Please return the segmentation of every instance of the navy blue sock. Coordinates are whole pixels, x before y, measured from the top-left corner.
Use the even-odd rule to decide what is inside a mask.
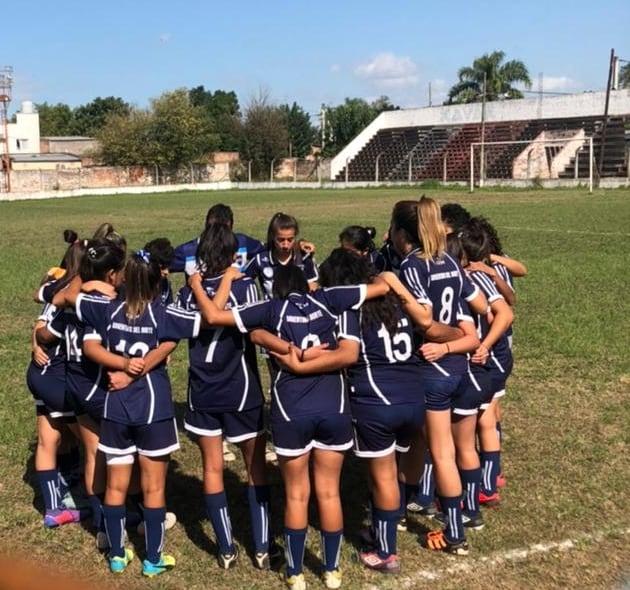
[[[81,458],[78,445],[71,448],[69,452],[57,455],[57,463],[60,474],[61,474],[66,482],[70,485],[74,485],[80,479],[81,463]]]
[[[389,555],[397,553],[397,531],[398,511],[390,510],[384,510],[376,508],[373,510],[375,535],[377,543],[377,553],[381,559],[386,559]]]
[[[468,516],[478,515],[479,511],[479,488],[481,477],[481,467],[469,470],[459,470],[464,496],[464,510]]]
[[[231,524],[225,491],[213,494],[204,494],[204,498],[209,519],[213,528],[220,553],[225,555],[235,553],[233,542]]]
[[[164,523],[166,511],[165,507],[159,508],[144,508],[145,530],[146,559],[153,563],[158,563],[160,559],[164,540]]]
[[[307,532],[307,528],[301,529],[292,529],[284,527],[285,549],[285,556],[287,565],[286,574],[288,578],[302,572],[305,545]]]
[[[325,571],[332,571],[338,568],[339,564],[341,546],[343,537],[343,529],[332,532],[322,530],[321,534],[322,552]]]
[[[87,498],[90,508],[92,512],[93,522],[96,531],[103,531],[103,514],[102,510],[103,500],[101,495],[88,495]]]
[[[461,496],[453,497],[446,497],[438,495],[442,510],[446,518],[445,538],[452,543],[456,543],[465,540],[462,517],[461,504],[462,499]]]
[[[269,549],[269,512],[270,488],[267,484],[263,486],[248,486],[247,492],[254,544],[255,553],[266,553]]]
[[[399,518],[404,518],[406,515],[406,507],[407,501],[406,503],[407,493],[407,485],[399,480],[398,482],[399,494]]]
[[[124,505],[110,505],[102,504],[103,519],[110,547],[109,557],[125,557],[124,544],[124,533],[126,518],[126,509]]]
[[[435,500],[435,483],[433,461],[430,453],[427,449],[425,452],[424,465],[422,476],[419,482],[419,491],[417,495],[418,503],[423,506],[430,506]]]
[[[40,488],[42,495],[46,512],[56,510],[63,507],[61,504],[61,499],[58,486],[58,473],[57,469],[53,469],[49,470],[44,470],[36,471],[36,478]]]
[[[497,491],[497,478],[499,474],[500,460],[500,451],[494,451],[490,452],[481,452],[481,465],[482,471],[481,484],[481,488],[484,494],[491,495]]]

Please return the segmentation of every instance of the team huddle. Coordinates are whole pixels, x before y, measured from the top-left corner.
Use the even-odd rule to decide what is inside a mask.
[[[461,556],[470,553],[465,531],[484,528],[481,507],[498,507],[505,478],[501,469],[500,399],[512,369],[511,336],[514,276],[525,276],[526,267],[503,253],[496,231],[484,217],[471,217],[463,207],[425,198],[396,202],[382,248],[374,246],[375,229],[349,225],[339,235],[340,244],[318,266],[313,244],[299,239],[298,221],[287,213],[275,213],[269,224],[266,243],[233,231],[232,209],[220,203],[209,209],[201,236],[174,249],[167,238],[158,238],[130,253],[122,236],[106,223],[87,241],[66,230],[67,250],[60,267],[49,270],[35,298],[45,305],[33,331],[33,353],[26,380],[36,401],[38,436],[34,470],[45,506],[44,525],[49,529],[91,517],[98,549],[106,551],[109,571],[121,574],[136,556],[125,544],[127,527],[134,526],[146,538],[142,574],[151,578],[175,567],[175,558],[164,552],[165,531],[174,525],[177,517],[166,509],[166,481],[170,454],[180,447],[168,366],[169,357],[181,339],[188,339],[188,393],[183,428],[199,447],[203,469],[203,501],[216,538],[218,566],[229,570],[238,560],[223,477],[225,441],[240,448],[246,469],[254,566],[268,570],[275,559],[284,559],[282,578],[288,587],[300,590],[306,587],[303,571],[311,482],[319,514],[323,582],[329,589],[342,586],[340,555],[344,526],[340,481],[345,452],[351,450],[367,463],[371,524],[361,535],[364,547],[357,557],[365,567],[385,573],[400,572],[396,533],[406,530],[408,511],[430,518],[440,525],[422,540],[425,548]],[[265,453],[270,437],[284,485],[283,555],[269,528],[270,491]],[[264,395],[259,372],[257,346],[263,355],[270,380],[270,400]],[[186,272],[187,284],[174,295],[168,272]],[[80,481],[88,502],[78,506],[72,492]]]

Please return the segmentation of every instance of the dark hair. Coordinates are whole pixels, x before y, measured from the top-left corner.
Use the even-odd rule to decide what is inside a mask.
[[[274,237],[279,230],[284,230],[295,229],[296,237],[299,232],[299,227],[298,222],[295,217],[289,215],[281,212],[274,214],[270,221],[267,232],[267,241],[266,246],[271,253],[274,249]],[[294,246],[296,251],[300,251],[296,241]]]
[[[232,229],[234,220],[232,209],[228,206],[220,203],[211,206],[206,215],[206,227],[212,223],[222,223]]]
[[[80,269],[80,275],[83,282],[91,280],[103,280],[109,270],[120,271],[124,267],[125,259],[125,251],[113,242],[107,239],[87,240],[85,253],[82,258]]]
[[[272,289],[273,296],[277,298],[286,298],[290,293],[295,292],[305,294],[309,293],[310,289],[306,278],[302,270],[294,264],[289,263],[285,265],[280,265],[274,272],[274,277]]]
[[[159,263],[153,259],[149,252],[145,250],[138,250],[129,257],[125,266],[125,301],[127,318],[132,320],[142,314],[146,308],[147,304],[154,300],[157,296],[161,277],[161,271]]]
[[[60,264],[60,268],[65,269],[66,267],[66,257],[71,249],[73,244],[78,240],[78,236],[77,232],[71,229],[65,229],[63,232],[63,238],[64,242],[68,244],[66,252]]]
[[[112,242],[126,252],[127,245],[126,240],[122,235],[115,230],[112,224],[108,222],[105,222],[97,227],[92,239],[104,239]]]
[[[405,235],[405,240],[415,248],[421,247],[421,240],[418,231],[418,201],[407,200],[397,202],[394,207],[392,212],[391,225],[397,229],[403,231]]]
[[[345,243],[351,245],[353,248],[362,253],[368,253],[375,250],[375,245],[373,240],[376,234],[376,229],[373,227],[364,227],[355,225],[345,227],[339,235],[339,239],[341,244]]]
[[[484,230],[487,236],[489,243],[489,248],[491,254],[503,255],[503,251],[500,239],[497,232],[495,228],[486,218],[480,216],[475,218],[480,227]]]
[[[75,239],[71,245],[67,249],[60,267],[65,269],[65,273],[62,278],[55,282],[53,292],[56,293],[65,287],[74,277],[80,273],[83,258],[86,248],[87,240],[81,240]]]
[[[326,287],[372,283],[377,273],[375,268],[368,258],[344,248],[333,249],[327,259],[323,261],[319,268],[320,282],[322,286]],[[361,323],[362,327],[384,324],[391,336],[397,332],[398,324],[397,308],[398,304],[397,298],[393,294],[389,293],[384,296],[365,301],[361,307]]]
[[[443,222],[451,228],[453,233],[459,233],[467,221],[471,218],[471,214],[462,206],[456,203],[448,203],[441,206],[441,213]]]
[[[155,238],[145,244],[144,248],[150,255],[152,260],[155,260],[161,268],[169,268],[174,257],[174,249],[170,241],[166,238]]]
[[[202,270],[204,274],[211,277],[216,276],[224,271],[233,263],[235,254],[238,246],[236,238],[234,234],[229,227],[222,223],[218,222],[209,224],[202,233],[199,242],[196,252],[196,258],[198,267]]]
[[[488,224],[483,218],[477,217],[470,219],[462,229],[459,234],[460,241],[463,249],[469,262],[482,261],[490,264],[491,245],[491,240],[487,230]]]
[[[462,264],[466,264],[467,261],[463,259],[466,258],[460,238],[461,231],[459,234],[451,233],[446,236],[446,252]]]

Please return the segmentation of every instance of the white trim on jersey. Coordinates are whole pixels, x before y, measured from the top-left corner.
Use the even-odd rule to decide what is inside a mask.
[[[356,440],[356,435],[355,437],[355,447],[353,452],[357,457],[366,458],[372,458],[388,456],[397,450],[397,446],[394,441],[388,448],[378,451],[365,451],[359,450]]]
[[[89,401],[97,390],[99,389],[99,384],[101,380],[103,368],[102,365],[98,365],[98,370],[95,382],[94,383],[92,388],[89,393],[85,398],[85,401]]]
[[[150,408],[148,418],[146,424],[152,423],[155,409],[155,392],[150,375],[150,373],[146,373],[146,380],[150,395]]]

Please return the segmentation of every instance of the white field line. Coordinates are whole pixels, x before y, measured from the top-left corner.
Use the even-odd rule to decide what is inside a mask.
[[[565,229],[561,230],[552,228],[536,228],[512,226],[505,226],[501,225],[499,229],[506,230],[529,232],[551,233],[562,234],[590,235],[595,236],[624,237],[630,237],[630,233],[618,232],[597,232],[585,230],[577,230]]]
[[[459,574],[466,575],[478,570],[480,566],[489,568],[493,568],[507,562],[515,562],[524,561],[539,554],[548,553],[554,551],[568,551],[580,547],[585,543],[599,542],[614,535],[630,535],[630,527],[605,534],[603,532],[582,535],[574,539],[545,543],[536,543],[528,547],[514,549],[503,552],[498,552],[489,556],[478,556],[461,557],[449,556],[449,561],[454,562],[443,568],[431,570],[417,570],[413,575],[399,577],[397,587],[404,588],[417,588],[420,582],[435,581],[445,577]],[[373,590],[378,587],[369,583],[365,590]]]

